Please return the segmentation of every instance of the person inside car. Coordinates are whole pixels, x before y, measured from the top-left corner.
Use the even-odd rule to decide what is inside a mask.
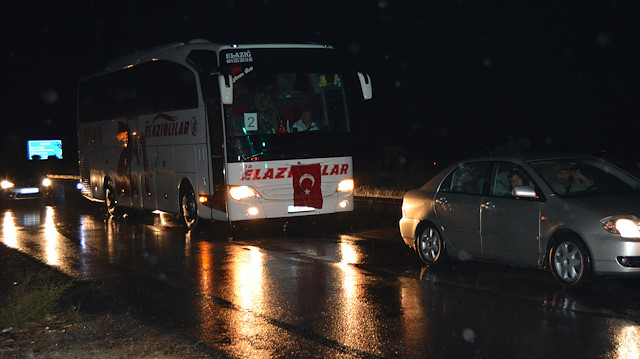
[[[556,192],[560,194],[583,191],[593,186],[593,181],[582,174],[577,166],[569,163],[570,164],[563,164],[558,166],[555,176],[555,181],[551,185]]]
[[[515,169],[510,172],[509,178],[509,182],[512,189],[519,186],[524,186],[535,187],[531,180],[526,176],[521,173],[518,169]]]

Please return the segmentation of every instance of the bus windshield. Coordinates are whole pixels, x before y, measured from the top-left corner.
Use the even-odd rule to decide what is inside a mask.
[[[233,104],[224,106],[225,125],[228,160],[232,162],[275,159],[336,156],[349,154],[348,138],[350,127],[345,98],[344,81],[336,62],[328,49],[244,49],[221,52],[222,72],[232,75],[234,94]]]

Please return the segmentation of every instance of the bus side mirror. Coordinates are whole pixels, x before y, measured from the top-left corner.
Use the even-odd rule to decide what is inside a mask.
[[[218,76],[221,99],[222,103],[226,105],[233,105],[233,83],[231,75],[224,75],[220,74]]]
[[[360,83],[364,99],[368,100],[372,98],[372,86],[370,78],[368,74],[359,72],[357,74],[360,81]]]

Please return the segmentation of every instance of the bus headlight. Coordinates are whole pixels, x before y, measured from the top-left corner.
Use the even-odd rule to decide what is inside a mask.
[[[47,187],[51,185],[52,183],[52,181],[48,178],[44,178],[42,182],[42,185],[45,187]]]
[[[348,178],[341,181],[338,185],[337,191],[340,192],[353,192],[354,188],[354,181],[352,178]]]
[[[2,189],[6,189],[9,188],[14,187],[14,184],[12,182],[5,180],[4,179],[1,183],[1,187]]]
[[[249,186],[229,186],[229,194],[231,198],[238,201],[249,198],[259,198],[261,197],[255,189]]]

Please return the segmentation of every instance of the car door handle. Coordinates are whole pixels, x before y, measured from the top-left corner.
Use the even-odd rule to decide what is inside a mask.
[[[484,203],[481,206],[482,208],[489,209],[495,208],[495,204],[489,201]]]

